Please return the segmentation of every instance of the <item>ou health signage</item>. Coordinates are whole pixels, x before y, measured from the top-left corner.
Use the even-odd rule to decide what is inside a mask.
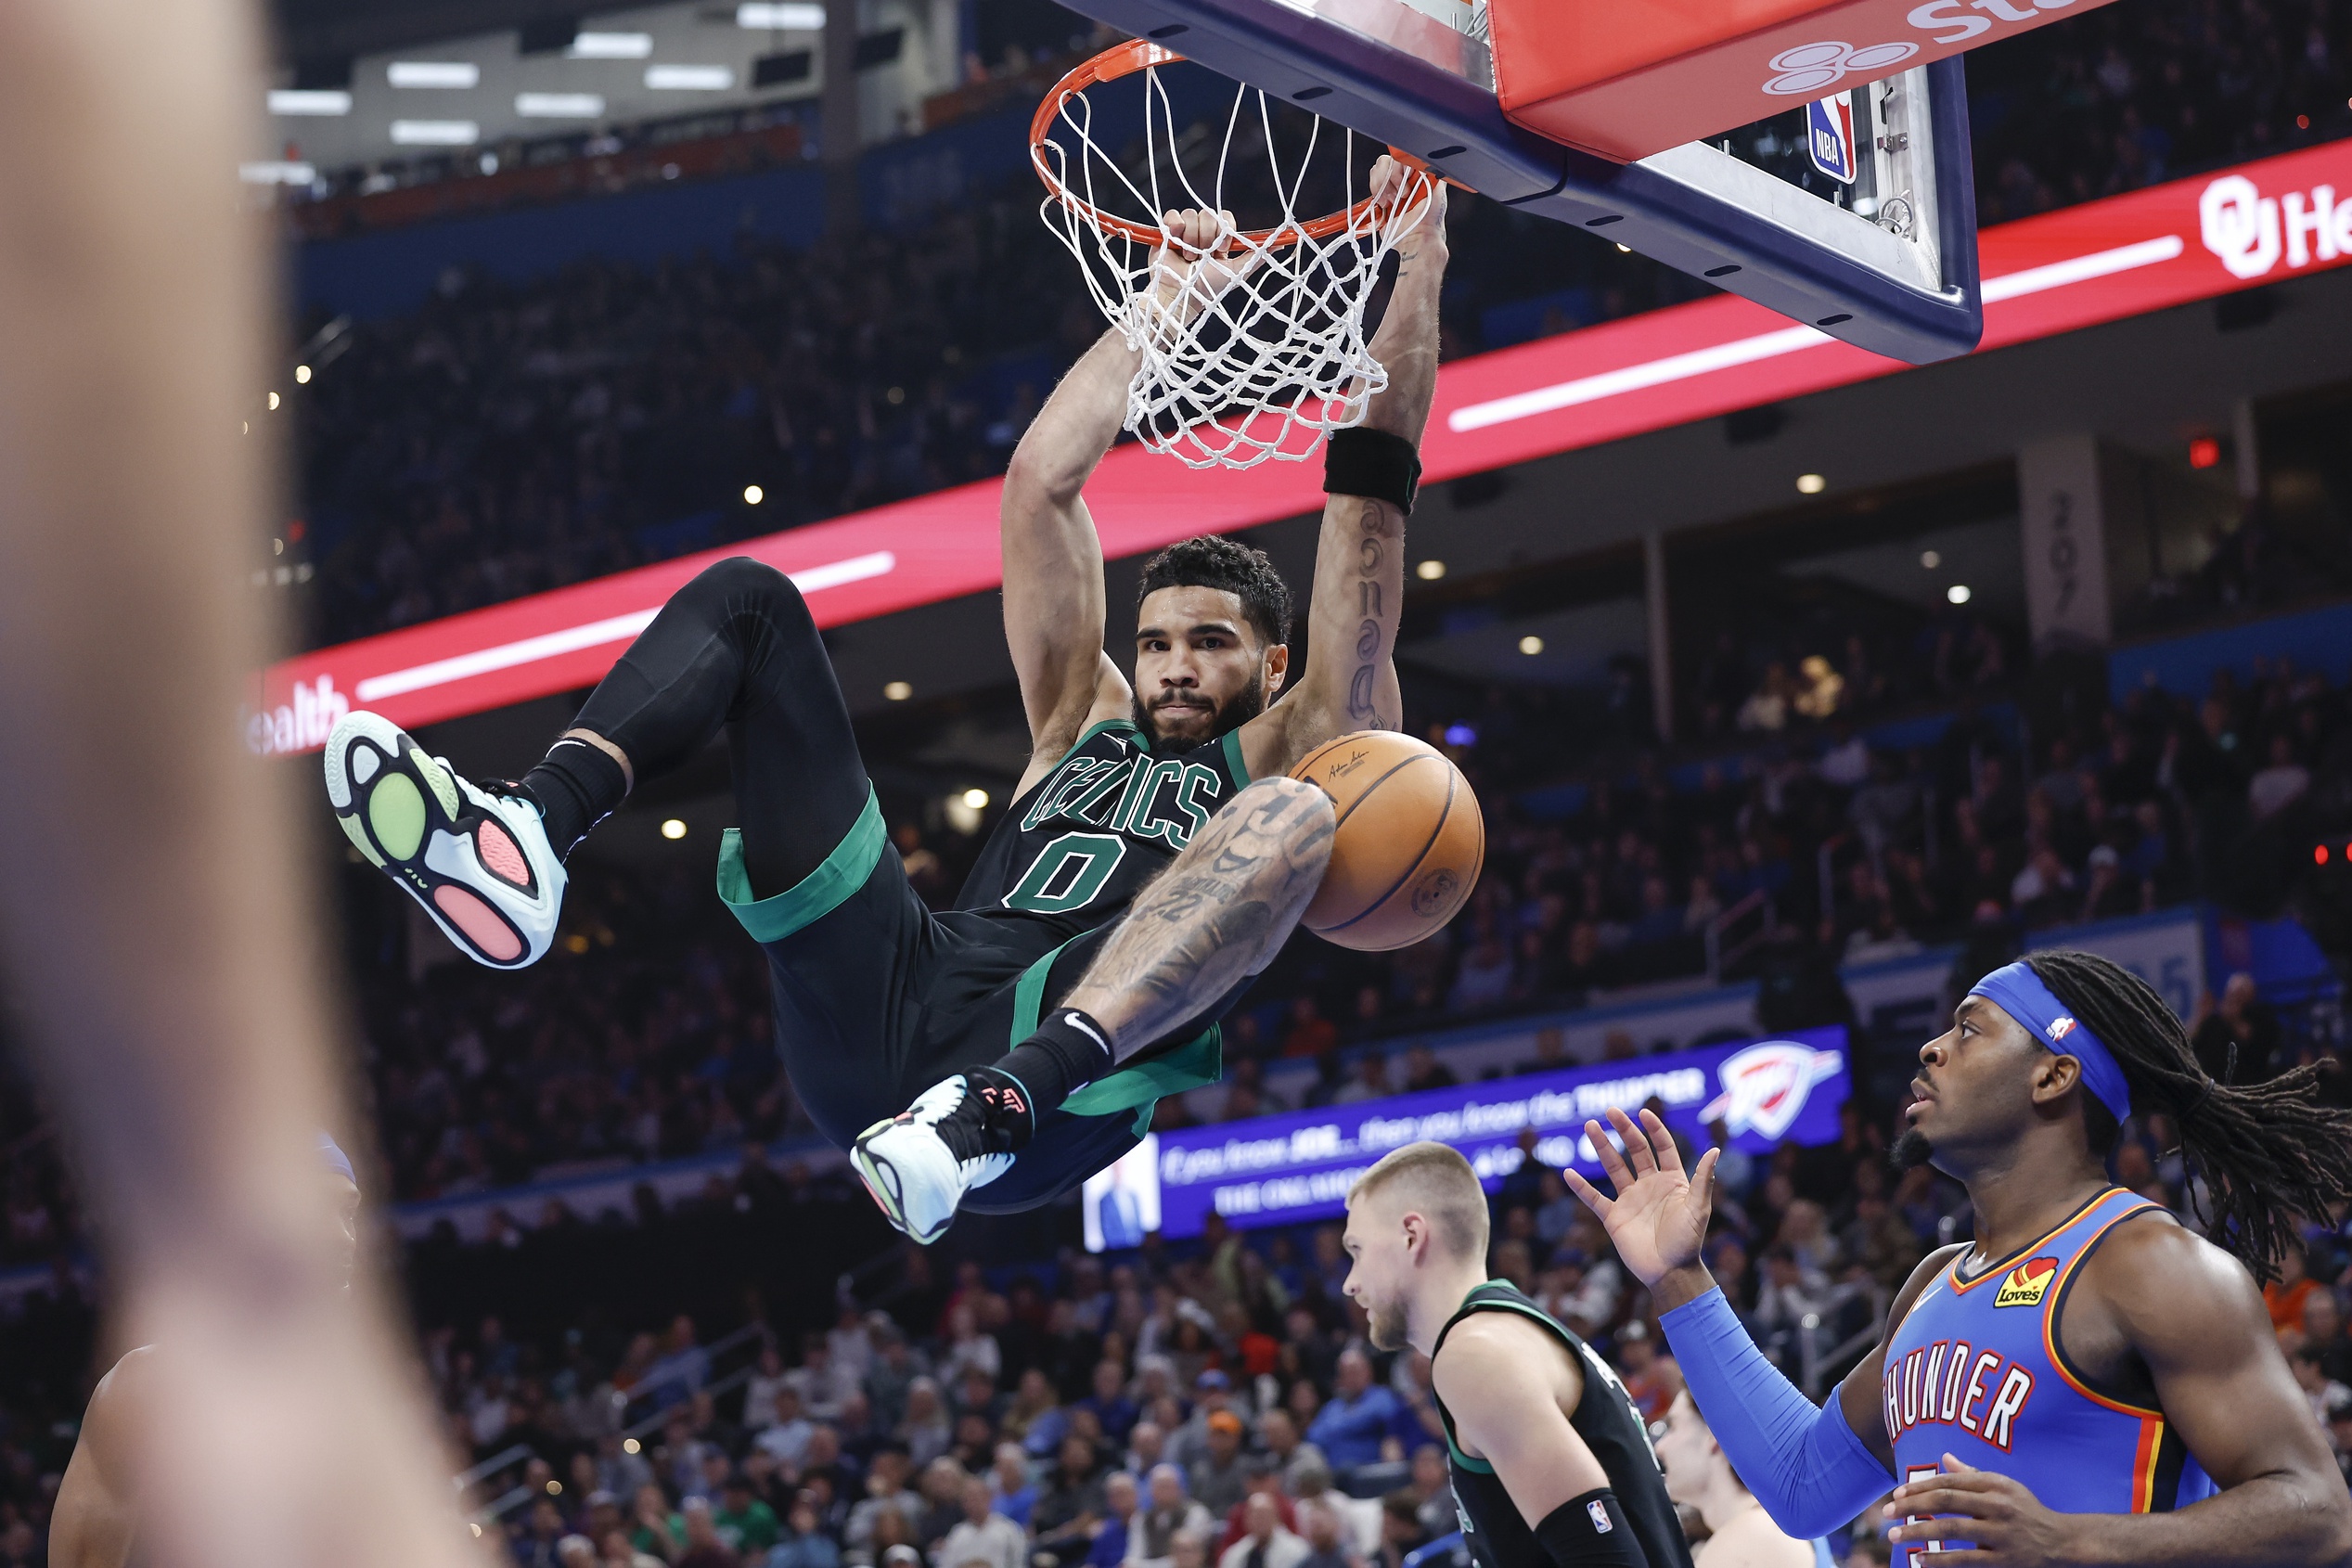
[[[1125,1158],[1084,1184],[1086,1244],[1095,1252],[1134,1246],[1148,1231],[1176,1239],[1200,1234],[1213,1212],[1239,1228],[1289,1224],[1339,1215],[1349,1186],[1382,1155],[1414,1141],[1439,1140],[1462,1151],[1490,1190],[1520,1165],[1522,1130],[1536,1132],[1536,1158],[1552,1168],[1573,1167],[1598,1179],[1600,1162],[1582,1126],[1612,1107],[1632,1112],[1654,1099],[1668,1127],[1704,1147],[1707,1127],[1720,1119],[1737,1148],[1762,1153],[1788,1140],[1808,1145],[1832,1140],[1851,1089],[1846,1031],[1835,1025],[1744,1044],[1728,1045],[1150,1136]]]
[[[996,522],[998,482],[989,480],[305,654],[266,671],[245,721],[250,743],[267,752],[314,751],[343,707],[368,707],[405,726],[426,725],[594,684],[672,592],[713,559],[746,554],[785,571],[802,586],[819,626],[836,626],[999,587],[1002,576]],[[1450,363],[1443,368],[1423,453],[1424,483],[1464,476],[1898,372],[1903,366],[1727,294]],[[1979,235],[1986,322],[1981,353],[2352,263],[2352,142],[2343,140],[1997,226]],[[1248,471],[1192,470],[1130,445],[1111,453],[1090,481],[1086,494],[1108,558],[1129,557],[1199,533],[1227,533],[1318,510],[1324,499],[1310,464],[1267,464]]]

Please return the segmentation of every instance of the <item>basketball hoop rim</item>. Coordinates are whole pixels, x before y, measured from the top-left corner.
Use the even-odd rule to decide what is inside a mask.
[[[1185,62],[1187,57],[1147,39],[1134,39],[1112,45],[1066,72],[1047,92],[1033,117],[1030,132],[1032,165],[1053,196],[1099,230],[1152,248],[1163,244],[1167,238],[1162,229],[1104,212],[1077,196],[1051,167],[1045,152],[1048,134],[1068,101],[1090,88],[1163,64]],[[1237,234],[1229,244],[1264,250],[1327,238],[1364,225],[1377,209],[1377,199],[1369,194],[1345,209],[1310,221]],[[1388,153],[1408,167],[1429,176],[1425,164],[1392,146]]]

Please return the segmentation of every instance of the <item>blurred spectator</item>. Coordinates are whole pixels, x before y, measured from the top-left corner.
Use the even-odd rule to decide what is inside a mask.
[[[1019,1523],[996,1510],[994,1496],[988,1481],[976,1475],[964,1478],[958,1486],[962,1516],[947,1533],[933,1557],[933,1568],[969,1568],[976,1562],[985,1568],[1027,1568],[1028,1537]]]
[[[1374,1383],[1370,1359],[1360,1350],[1351,1347],[1338,1357],[1334,1391],[1307,1429],[1305,1437],[1318,1447],[1334,1467],[1344,1470],[1376,1462],[1382,1458],[1382,1445],[1394,1437],[1404,1411],[1393,1390]]]
[[[1147,1478],[1147,1502],[1130,1523],[1127,1562],[1138,1568],[1171,1568],[1175,1553],[1174,1538],[1178,1532],[1192,1532],[1205,1536],[1213,1527],[1207,1509],[1188,1495],[1185,1474],[1172,1462],[1155,1466]]]
[[[2191,1040],[2201,1068],[2217,1081],[2244,1086],[2266,1081],[2275,1074],[2280,1030],[2275,1012],[2259,998],[2258,988],[2251,975],[2240,970],[2230,975],[2217,1006],[2203,998],[2213,1009],[2196,1022]]]
[[[1305,1540],[1284,1526],[1272,1497],[1262,1493],[1251,1496],[1245,1506],[1245,1535],[1224,1552],[1217,1568],[1302,1568],[1312,1549]]]

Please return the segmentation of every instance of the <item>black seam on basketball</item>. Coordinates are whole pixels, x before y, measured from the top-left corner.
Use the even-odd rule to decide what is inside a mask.
[[[1408,868],[1383,893],[1348,920],[1324,929],[1321,933],[1344,931],[1382,907],[1420,870],[1449,818],[1456,790],[1457,771],[1448,767],[1447,792],[1444,807],[1433,827],[1429,837]],[[1390,775],[1385,775],[1357,797],[1359,801],[1371,793]],[[1418,756],[1409,761],[1423,760]]]
[[[1434,758],[1426,753],[1414,753],[1393,766],[1361,789],[1344,811],[1339,814],[1334,824],[1334,831],[1346,821],[1349,816],[1383,783],[1406,768],[1424,761],[1444,759]]]

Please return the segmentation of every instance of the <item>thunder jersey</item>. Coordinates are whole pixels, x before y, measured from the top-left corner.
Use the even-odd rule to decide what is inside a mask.
[[[1615,1372],[1575,1334],[1508,1281],[1491,1280],[1472,1290],[1438,1335],[1433,1361],[1453,1328],[1472,1314],[1486,1311],[1513,1311],[1532,1319],[1562,1342],[1583,1373],[1583,1394],[1569,1421],[1600,1463],[1652,1568],[1690,1568],[1691,1558],[1643,1420]],[[1488,1461],[1465,1456],[1457,1443],[1455,1420],[1439,1398],[1435,1403],[1446,1433],[1453,1487],[1464,1538],[1481,1568],[1551,1568],[1550,1559]]]
[[[1960,1254],[1922,1291],[1890,1338],[1883,1365],[1883,1410],[1901,1481],[1933,1474],[1947,1451],[1971,1466],[2017,1478],[2048,1508],[2065,1512],[2120,1513],[2168,1510],[2200,1500],[2215,1491],[2161,1411],[2100,1389],[2065,1361],[2057,1341],[2061,1313],[2083,1263],[2115,1226],[2162,1208],[2118,1187],[2096,1198],[2040,1240],[1970,1276]],[[1918,1550],[1960,1549],[1958,1542]]]
[[[1011,806],[992,833],[956,902],[958,910],[1031,916],[1067,937],[1103,926],[1122,915],[1133,898],[1249,781],[1238,730],[1178,755],[1154,756],[1136,723],[1120,718],[1091,726],[1047,777]]]

